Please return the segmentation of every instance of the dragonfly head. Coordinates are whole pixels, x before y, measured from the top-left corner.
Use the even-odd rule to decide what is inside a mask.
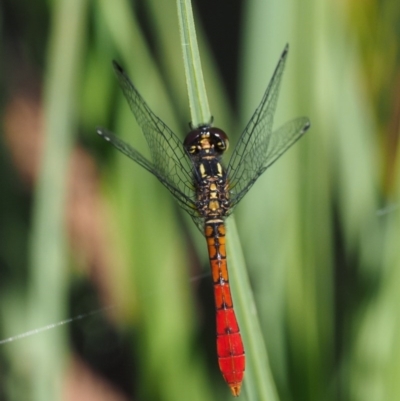
[[[190,155],[194,156],[200,154],[214,154],[221,155],[227,150],[229,145],[229,141],[227,135],[221,129],[208,126],[204,126],[195,129],[189,132],[186,137],[183,145]]]

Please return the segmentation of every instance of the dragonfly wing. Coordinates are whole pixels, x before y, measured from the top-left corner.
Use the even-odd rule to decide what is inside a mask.
[[[157,177],[162,184],[169,190],[178,201],[180,205],[193,219],[198,218],[198,214],[192,197],[188,196],[181,192],[177,186],[169,179],[169,175],[164,175],[159,173],[154,164],[147,159],[139,152],[127,143],[109,131],[103,128],[98,128],[97,133],[107,141],[111,143],[114,147]]]
[[[309,121],[306,117],[293,120],[286,124],[276,131],[272,132],[273,119],[276,107],[279,91],[280,84],[288,51],[288,45],[283,52],[270,82],[260,103],[246,127],[239,140],[235,148],[227,168],[231,197],[231,208],[230,213],[243,197],[261,174],[306,132],[310,125]]]
[[[154,114],[132,83],[125,71],[114,61],[113,66],[120,85],[139,126],[143,132],[149,147],[151,155],[153,169],[151,172],[173,193],[175,197],[183,197],[194,201],[194,189],[192,184],[194,173],[193,165],[188,156],[179,137],[160,119]]]
[[[242,161],[243,167],[238,181],[232,181],[231,190],[231,205],[232,209],[236,206],[261,174],[270,166],[306,132],[310,126],[309,118],[304,117],[299,118],[288,122],[268,136],[267,140],[260,144],[254,158],[248,158]],[[261,148],[264,153],[257,153]],[[262,159],[262,164],[257,161]]]

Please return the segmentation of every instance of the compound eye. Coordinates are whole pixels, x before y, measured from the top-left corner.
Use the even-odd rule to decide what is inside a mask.
[[[183,144],[184,147],[190,154],[194,154],[198,152],[198,146],[202,132],[200,129],[196,129],[189,132],[186,137]]]
[[[218,128],[210,128],[210,135],[212,136],[214,145],[217,151],[221,153],[225,152],[228,149],[229,145],[229,141],[228,137],[224,131]]]

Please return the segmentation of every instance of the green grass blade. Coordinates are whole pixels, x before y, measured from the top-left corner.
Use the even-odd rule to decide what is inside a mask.
[[[182,49],[185,69],[191,114],[191,120],[194,127],[210,123],[212,117],[210,112],[203,76],[194,23],[191,4],[190,0],[177,0],[177,6],[179,23]]]
[[[245,340],[247,363],[245,378],[245,389],[248,400],[277,400],[276,390],[268,366],[267,355],[256,313],[249,313],[249,309],[255,312],[255,305],[248,279],[235,226],[231,218],[230,226],[232,242],[228,241],[230,262],[231,268],[231,280],[238,300],[235,304],[238,308],[238,314],[243,336]],[[180,23],[181,38],[188,89],[193,126],[209,122],[211,118],[207,101],[201,68],[190,1],[179,0],[178,5],[178,16]]]
[[[73,136],[75,131],[77,94],[78,90],[77,79],[81,58],[82,45],[84,41],[84,26],[87,2],[79,0],[63,0],[55,3],[52,16],[52,24],[48,54],[48,66],[45,87],[45,137],[42,162],[35,197],[31,238],[30,264],[31,282],[28,301],[29,307],[29,326],[35,328],[49,322],[56,322],[65,317],[67,283],[66,270],[68,257],[65,235],[65,214],[67,171]],[[59,399],[64,349],[64,340],[62,332],[59,328],[36,338],[35,346],[30,349],[32,360],[24,362],[32,367],[32,400],[46,401]]]

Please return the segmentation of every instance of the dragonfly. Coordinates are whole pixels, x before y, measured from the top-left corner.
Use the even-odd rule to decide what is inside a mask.
[[[150,151],[151,160],[147,159],[137,150],[106,129],[98,128],[97,133],[121,152],[154,175],[172,194],[179,204],[189,215],[205,237],[208,250],[214,292],[216,315],[216,345],[219,368],[233,395],[238,396],[240,392],[245,370],[245,353],[238,323],[233,306],[227,264],[225,219],[231,215],[233,211],[261,174],[269,167],[309,129],[310,123],[308,117],[301,117],[288,122],[273,132],[273,121],[282,77],[288,53],[288,45],[286,45],[260,103],[242,133],[226,166],[222,162],[222,157],[229,145],[228,135],[222,130],[207,123],[192,127],[183,142],[159,117],[155,115],[139,93],[124,70],[117,62],[113,61],[113,67],[124,95],[136,120],[144,135]]]

